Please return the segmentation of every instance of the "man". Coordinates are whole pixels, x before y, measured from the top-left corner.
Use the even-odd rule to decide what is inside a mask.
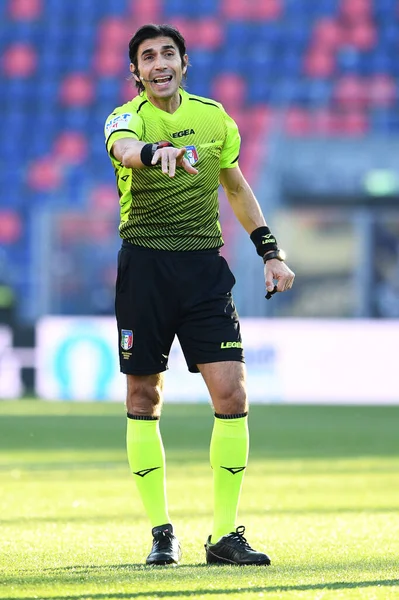
[[[238,165],[240,139],[236,125],[218,102],[188,94],[181,85],[189,64],[184,39],[176,29],[167,25],[145,25],[136,32],[129,44],[130,69],[140,94],[108,116],[105,126],[106,144],[115,171],[120,199],[122,249],[119,253],[115,303],[118,329],[121,371],[127,375],[127,450],[130,467],[152,527],[153,545],[146,562],[151,565],[179,563],[181,552],[168,512],[165,488],[165,458],[159,427],[162,399],[163,376],[174,335],[178,336],[189,370],[201,373],[209,390],[215,412],[210,451],[214,482],[214,529],[205,544],[207,562],[218,564],[271,564],[268,556],[251,548],[244,536],[244,526],[236,527],[236,514],[248,453],[247,403],[243,352],[238,319],[231,293],[235,279],[218,250],[223,244],[218,217],[218,187],[221,183],[236,216],[248,233],[265,262],[266,289],[270,292],[283,292],[292,286],[294,275],[282,260],[276,241],[267,226],[259,206]]]

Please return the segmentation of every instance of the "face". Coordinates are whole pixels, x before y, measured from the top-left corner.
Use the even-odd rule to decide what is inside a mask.
[[[167,99],[173,97],[178,91],[183,75],[187,68],[188,58],[186,54],[183,58],[184,67],[182,64],[182,59],[178,49],[172,38],[168,37],[158,37],[143,41],[139,46],[137,55],[138,73],[134,69],[134,65],[130,64],[130,68],[136,79],[139,77],[146,90],[148,95],[156,99]]]

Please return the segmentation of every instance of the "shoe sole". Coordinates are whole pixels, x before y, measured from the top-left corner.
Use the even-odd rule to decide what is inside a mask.
[[[230,560],[216,555],[210,552],[210,559],[207,553],[206,560],[207,564],[222,565],[226,565],[226,564],[230,565],[245,566],[268,566],[271,564],[271,560],[258,561],[242,563]]]
[[[179,563],[173,560],[168,560],[170,561],[164,560],[166,561],[162,561],[148,562],[146,560],[146,565],[149,566],[166,566],[170,565],[175,566],[179,564]]]

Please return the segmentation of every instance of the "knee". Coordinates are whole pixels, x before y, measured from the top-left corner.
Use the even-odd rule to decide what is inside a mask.
[[[159,386],[150,383],[145,381],[128,382],[127,397],[126,402],[127,412],[130,414],[144,416],[160,416],[162,400],[161,390]]]
[[[248,411],[247,396],[245,386],[243,382],[236,382],[235,386],[226,386],[226,388],[220,391],[220,394],[213,401],[215,412],[221,414],[240,414]]]

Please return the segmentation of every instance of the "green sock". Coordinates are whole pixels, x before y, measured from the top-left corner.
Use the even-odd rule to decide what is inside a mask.
[[[167,505],[165,477],[165,454],[160,432],[158,419],[137,419],[129,416],[127,420],[127,454],[130,467],[146,512],[153,528],[170,522]]]
[[[215,414],[214,426],[212,434],[210,449],[210,460],[213,471],[214,497],[214,522],[211,540],[214,544],[219,538],[235,530],[238,505],[243,479],[248,457],[249,439],[247,415],[222,416]]]

